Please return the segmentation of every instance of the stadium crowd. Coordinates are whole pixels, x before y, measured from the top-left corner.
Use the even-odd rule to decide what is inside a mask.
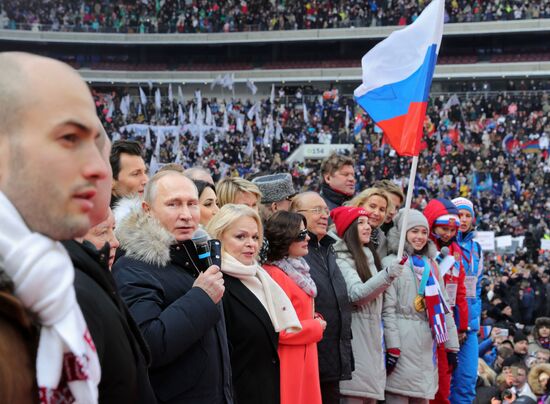
[[[300,92],[289,99],[281,92],[259,102],[205,100],[198,91],[192,100],[150,89],[152,97],[92,91],[71,67],[51,59],[20,53],[0,54],[0,194],[0,402],[60,402],[281,403],[447,403],[550,403],[550,254],[537,245],[538,237],[548,238],[548,97],[545,91],[479,92],[436,96],[430,101],[414,202],[405,221],[404,196],[409,163],[384,146],[371,122],[354,108],[351,100],[332,90],[307,100]],[[353,142],[354,154],[331,154],[319,164],[308,162],[285,165],[283,159],[304,142],[317,143]],[[476,229],[493,229],[499,234],[525,235],[523,248],[510,254],[488,254],[474,238]]]
[[[337,2],[325,0],[303,2],[299,1],[235,0],[222,2],[207,0],[198,1],[182,0],[128,1],[113,2],[101,0],[72,2],[59,0],[49,1],[5,0],[2,5],[3,27],[11,29],[50,31],[116,32],[121,33],[202,33],[335,28],[399,25],[406,25],[415,20],[425,5],[426,1],[401,0],[397,1],[379,0],[360,1],[350,0]],[[550,3],[545,0],[482,1],[470,0],[446,0],[446,23],[549,18],[550,14]]]

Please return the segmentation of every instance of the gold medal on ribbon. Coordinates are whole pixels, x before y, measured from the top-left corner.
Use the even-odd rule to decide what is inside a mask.
[[[423,297],[421,295],[417,295],[414,300],[414,306],[417,312],[422,312],[426,310],[425,302]]]

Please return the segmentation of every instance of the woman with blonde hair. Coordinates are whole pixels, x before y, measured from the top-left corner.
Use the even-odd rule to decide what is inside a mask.
[[[225,291],[223,298],[223,307],[229,344],[236,404],[280,403],[280,368],[278,354],[278,333],[284,331],[288,333],[301,331],[300,323],[290,300],[280,287],[258,263],[256,259],[263,238],[261,221],[257,211],[247,206],[226,203],[207,225],[206,230],[212,237],[221,240],[222,254],[221,270],[224,275]]]
[[[243,204],[258,211],[260,202],[262,197],[262,194],[259,188],[252,182],[239,177],[227,177],[220,181],[216,186],[216,192],[218,200],[218,207],[222,207],[227,204]]]
[[[381,260],[388,255],[386,237],[380,228],[385,222],[386,215],[391,211],[393,207],[392,202],[387,192],[383,189],[371,187],[364,190],[356,196],[348,203],[345,205],[356,207],[360,207],[365,209],[369,216],[369,224],[372,228],[371,241],[375,248]]]

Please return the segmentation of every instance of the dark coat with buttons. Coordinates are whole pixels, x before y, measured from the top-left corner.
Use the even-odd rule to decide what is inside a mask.
[[[199,273],[196,249],[191,241],[176,243],[171,234],[161,227],[158,222],[138,209],[117,223],[117,236],[126,253],[113,265],[113,275],[120,293],[148,343],[151,352],[152,362],[149,374],[158,401],[164,403],[213,403],[232,403],[231,371],[222,303],[215,305],[203,289],[192,286]]]
[[[134,403],[153,404],[157,402],[151,387],[147,370],[150,360],[148,348],[137,326],[130,315],[126,306],[117,293],[114,280],[108,269],[108,251],[97,251],[93,245],[87,242],[81,243],[72,240],[63,242],[75,267],[75,278],[74,285],[77,299],[96,347],[101,368],[101,380],[99,386],[99,402],[103,404],[112,403]]]
[[[278,335],[275,331],[267,311],[253,293],[238,279],[224,273],[224,278],[226,289],[223,299],[223,303],[230,350],[236,404],[278,404],[280,400],[280,369],[277,349],[278,345]]]
[[[315,299],[315,310],[322,315],[327,324],[322,340],[318,344],[319,369],[321,382],[331,382],[343,380],[350,380],[354,365],[351,344],[351,305],[349,301],[345,280],[336,262],[336,255],[332,246],[335,241],[328,235],[322,238],[320,243],[314,234],[310,233],[309,253],[304,257],[310,267],[310,273],[317,287],[317,295]]]

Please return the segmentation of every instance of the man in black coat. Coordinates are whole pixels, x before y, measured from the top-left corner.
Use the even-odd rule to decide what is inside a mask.
[[[355,192],[355,187],[356,183],[355,174],[354,161],[351,157],[337,154],[332,154],[321,163],[321,187],[320,194],[323,199],[330,210],[343,205],[344,203],[352,198]]]
[[[310,237],[309,248],[309,253],[304,257],[310,267],[310,272],[318,291],[315,301],[315,308],[327,323],[322,339],[318,344],[319,369],[323,404],[332,403],[336,404],[340,402],[339,384],[340,380],[350,380],[354,365],[351,344],[351,307],[344,278],[336,262],[336,257],[332,245],[334,241],[327,233],[329,210],[326,203],[320,195],[314,192],[306,192],[296,196],[292,202],[291,211],[300,213],[305,216]]]
[[[153,404],[157,402],[149,381],[147,370],[150,354],[141,334],[123,302],[118,295],[114,281],[108,269],[109,246],[98,252],[91,243],[71,240],[62,242],[70,256],[75,268],[75,292],[96,348],[101,366],[102,375],[99,387],[99,402],[103,404],[134,403]]]
[[[194,244],[191,239],[199,224],[200,214],[197,189],[191,180],[177,171],[163,171],[153,176],[145,188],[143,204],[137,205],[117,225],[116,235],[126,253],[113,265],[113,275],[120,293],[151,349],[152,363],[149,374],[154,391],[159,402],[199,404],[206,403],[232,403],[231,372],[225,325],[220,301],[224,292],[222,273],[217,266],[212,266],[202,273]]]

